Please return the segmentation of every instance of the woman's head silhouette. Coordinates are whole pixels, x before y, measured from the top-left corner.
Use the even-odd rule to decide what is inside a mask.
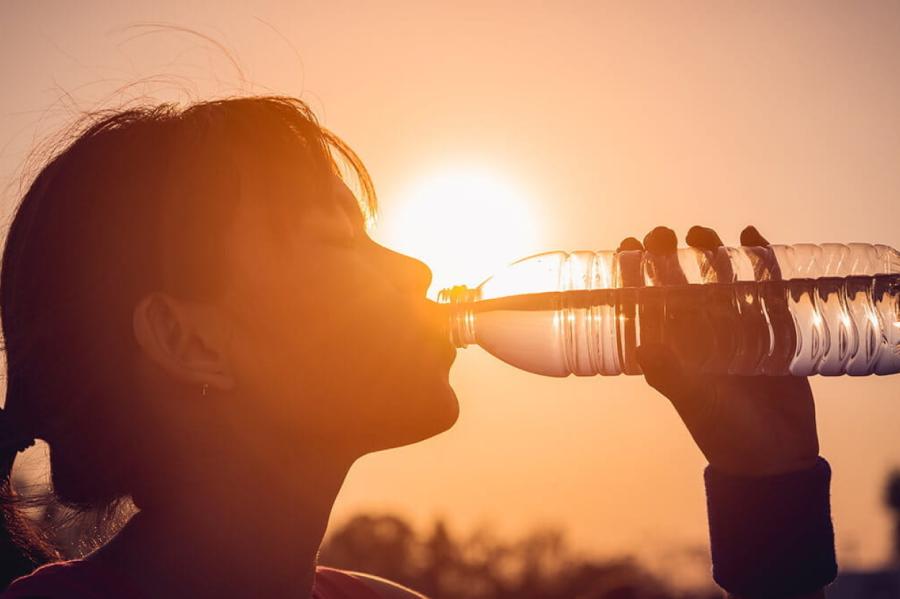
[[[452,357],[437,306],[423,297],[431,278],[427,266],[377,245],[366,233],[376,208],[373,189],[363,165],[346,145],[320,126],[301,100],[278,97],[250,97],[207,102],[181,108],[167,105],[92,116],[89,125],[38,174],[14,216],[3,254],[0,297],[8,373],[5,421],[50,445],[54,494],[63,504],[80,509],[102,509],[130,496],[140,508],[164,503],[174,485],[207,480],[213,464],[223,483],[260,469],[290,472],[280,456],[302,453],[327,463],[347,465],[367,452],[417,441],[450,427],[458,410],[447,376]]]

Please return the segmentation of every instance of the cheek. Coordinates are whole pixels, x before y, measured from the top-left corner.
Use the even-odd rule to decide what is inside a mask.
[[[328,398],[328,402],[342,401],[349,393],[365,391],[361,380],[368,379],[391,349],[392,323],[382,315],[373,314],[370,303],[347,291],[317,285],[314,291],[285,280],[281,285],[248,285],[234,302],[243,306],[255,306],[252,310],[235,308],[244,315],[239,317],[233,338],[235,366],[243,387],[254,392],[282,398],[306,396],[312,401],[316,398]]]
[[[459,410],[447,379],[448,365],[440,362],[433,352],[422,351],[422,343],[405,324],[383,314],[377,319],[360,309],[349,311],[353,317],[329,318],[307,321],[295,319],[291,325],[281,327],[276,334],[258,335],[246,345],[248,349],[242,360],[246,365],[243,371],[247,389],[253,390],[246,399],[265,412],[276,430],[291,438],[318,440],[329,445],[363,453],[419,441],[447,429],[456,419]]]
[[[332,439],[379,436],[380,442],[370,438],[368,444],[390,445],[391,439],[420,437],[426,420],[447,419],[435,414],[434,397],[447,404],[450,391],[446,379],[449,366],[426,337],[426,328],[417,320],[407,298],[401,297],[379,277],[346,263],[321,264],[318,273],[270,280],[249,275],[236,303],[250,307],[235,334],[239,383],[256,403],[296,434],[323,434]]]

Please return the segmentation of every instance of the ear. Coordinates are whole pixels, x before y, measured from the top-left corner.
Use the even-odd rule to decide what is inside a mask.
[[[133,313],[133,327],[136,340],[147,357],[175,379],[190,385],[205,386],[225,391],[235,387],[223,344],[225,336],[212,307],[179,301],[163,293],[152,293],[141,300],[136,306]]]

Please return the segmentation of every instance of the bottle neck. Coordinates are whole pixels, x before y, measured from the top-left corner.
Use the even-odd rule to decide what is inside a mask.
[[[479,288],[471,289],[464,285],[461,285],[439,291],[438,302],[448,305],[448,322],[450,341],[457,348],[464,348],[471,344],[476,343],[475,332],[475,321],[471,306],[474,302],[481,300],[481,292]]]

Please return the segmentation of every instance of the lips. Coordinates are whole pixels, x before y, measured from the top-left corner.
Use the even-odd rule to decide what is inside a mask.
[[[448,342],[444,345],[446,345],[446,352],[448,356],[448,363],[452,365],[455,359],[457,352],[456,348]]]
[[[401,316],[414,330],[410,340],[413,344],[412,351],[418,346],[421,357],[429,357],[438,360],[442,363],[446,362],[448,368],[454,362],[456,355],[456,349],[451,341],[448,328],[448,314],[445,306],[423,298],[408,304]]]
[[[428,348],[429,353],[432,353],[448,363],[452,364],[456,356],[456,349],[450,341],[446,331],[435,331],[434,328],[430,328],[423,332],[422,340]]]
[[[425,332],[428,336],[428,344],[434,348],[436,354],[438,355],[450,365],[454,362],[456,355],[456,349],[450,340],[446,330],[440,330],[436,333],[433,328]]]

